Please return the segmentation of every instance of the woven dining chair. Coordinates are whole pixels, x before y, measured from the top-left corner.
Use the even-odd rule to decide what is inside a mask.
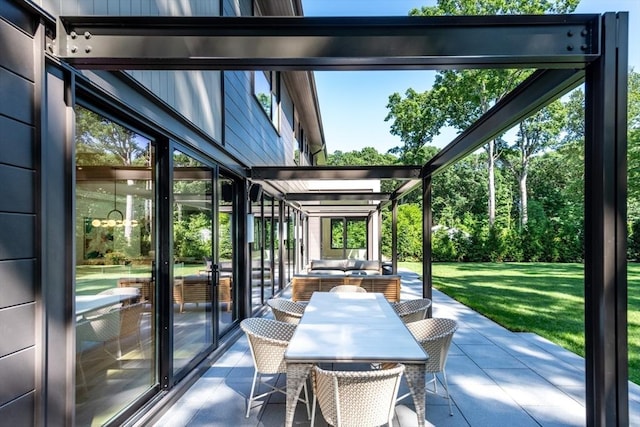
[[[252,402],[277,392],[286,395],[286,390],[261,380],[263,375],[275,377],[279,374],[286,373],[286,363],[284,359],[284,354],[297,325],[264,318],[248,318],[241,321],[240,326],[247,336],[254,364],[254,375],[250,393],[247,403],[247,410],[245,415],[248,419]],[[306,405],[308,419],[311,417],[307,387],[305,382],[303,388],[305,398],[297,398]],[[254,394],[258,392],[260,383],[266,386],[271,390],[259,395]]]
[[[403,321],[404,323],[408,323],[424,319],[426,316],[428,310],[432,303],[431,299],[425,298],[415,299],[399,302],[392,303],[392,306],[398,315]]]
[[[298,324],[304,312],[305,306],[296,302],[283,298],[267,299],[267,304],[271,309],[276,320],[287,323]]]
[[[86,316],[76,321],[76,336],[77,366],[80,378],[80,382],[86,390],[86,381],[83,364],[83,356],[86,342],[102,343],[102,350],[116,361],[120,361],[122,357],[122,339],[135,334],[137,339],[137,343],[140,348],[141,354],[145,354],[140,334],[141,315],[144,309],[144,303],[138,303],[121,306],[113,306],[107,311],[94,311],[92,316]],[[107,348],[108,343],[116,343],[116,352],[114,353]]]
[[[426,386],[433,383],[433,391],[427,387],[427,392],[434,394],[440,395],[448,400],[450,415],[453,415],[451,400],[449,393],[445,367],[451,342],[454,334],[457,329],[457,323],[454,319],[440,318],[430,318],[408,323],[406,326],[423,348],[429,357],[426,363],[426,373],[434,375],[432,379],[426,382]],[[445,395],[438,394],[437,384],[438,380],[436,374],[442,372]],[[407,394],[400,397],[398,401],[409,395]]]
[[[396,364],[388,369],[361,371],[330,371],[314,366],[312,375],[314,388],[313,407],[311,419],[311,427],[314,427],[316,408],[318,403],[323,416],[328,424],[336,427],[347,426],[378,426],[387,424],[391,427],[400,380],[405,368],[403,364]]]
[[[367,293],[366,289],[360,286],[352,285],[339,285],[333,287],[328,291],[331,292],[348,292],[363,293]]]

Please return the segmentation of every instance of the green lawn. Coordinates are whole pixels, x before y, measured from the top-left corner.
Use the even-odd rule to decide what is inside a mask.
[[[106,289],[116,287],[120,278],[147,277],[151,277],[151,265],[78,265],[76,268],[76,292],[78,295],[89,294],[96,294]],[[174,275],[179,276],[197,274],[203,269],[203,263],[188,264],[180,263],[174,265]]]
[[[513,331],[534,332],[584,357],[584,268],[582,264],[526,263],[433,263],[433,281],[434,287]],[[628,330],[629,378],[640,385],[640,290],[640,264],[628,264]],[[399,263],[400,266],[422,274],[422,263]]]

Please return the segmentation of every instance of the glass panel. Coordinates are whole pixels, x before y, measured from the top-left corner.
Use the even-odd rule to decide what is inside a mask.
[[[366,218],[348,218],[346,221],[346,241],[347,257],[354,259],[366,259],[367,237],[367,222]]]
[[[366,249],[367,236],[366,219],[364,218],[359,218],[355,219],[347,219],[346,226],[347,229],[346,246],[347,249]]]
[[[286,246],[287,252],[287,273],[286,282],[288,283],[291,279],[294,270],[295,264],[295,248],[296,244],[295,233],[295,210],[288,208],[288,213],[286,221],[287,228],[286,230],[287,242]]]
[[[76,216],[75,296],[76,324],[76,425],[102,425],[129,405],[157,383],[155,351],[155,283],[153,275],[155,259],[155,246],[154,146],[151,141],[87,109],[76,106],[76,191],[75,196]]]
[[[256,71],[254,74],[254,94],[265,112],[271,119],[272,116],[272,98],[271,83],[267,72],[260,71]]]
[[[233,210],[236,191],[234,181],[221,175],[218,180],[220,185],[218,209],[218,263],[220,272],[219,283],[219,303],[220,307],[219,322],[219,329],[221,333],[228,329],[236,316],[235,311],[234,296],[236,293],[234,288],[236,283],[234,271],[234,244],[235,228]]]
[[[252,201],[253,225],[253,235],[249,237],[254,241],[251,245],[251,257],[252,267],[251,271],[252,291],[252,304],[254,310],[263,304],[263,289],[267,274],[267,270],[262,263],[268,261],[263,259],[264,248],[263,233],[262,202],[262,197],[256,201]]]
[[[277,269],[277,264],[275,264],[274,247],[275,233],[273,217],[274,213],[274,201],[272,198],[265,196],[265,204],[264,208],[265,216],[264,225],[265,229],[264,236],[265,242],[263,251],[265,263],[265,269],[268,270],[265,275],[265,300],[273,296],[275,289],[275,276]]]
[[[280,274],[285,274],[280,271],[280,236],[279,205],[279,201],[274,200],[273,208],[272,223],[272,243],[273,253],[274,275],[274,290],[277,291],[279,286]]]
[[[333,218],[335,219],[331,219],[331,249],[344,249],[344,221],[342,218],[338,219]]]
[[[172,291],[174,307],[173,328],[173,368],[175,373],[183,369],[199,355],[206,351],[213,344],[213,336],[211,307],[212,299],[211,271],[212,257],[212,192],[213,172],[211,168],[178,151],[174,151],[173,202],[173,258],[175,262],[173,268],[173,287]]]

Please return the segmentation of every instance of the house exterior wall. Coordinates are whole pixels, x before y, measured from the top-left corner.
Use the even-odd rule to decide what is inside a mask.
[[[36,183],[37,175],[35,130],[37,119],[33,102],[37,88],[35,56],[29,53],[34,51],[33,33],[35,29],[21,11],[9,4],[2,4],[0,10],[0,43],[4,52],[0,56],[0,150],[0,181],[6,184],[0,187],[0,280],[0,384],[0,422],[19,420],[21,425],[31,425],[34,420],[36,370],[36,270],[37,256],[35,228],[37,210],[36,195]],[[12,22],[2,19],[5,14],[13,16]]]
[[[309,238],[307,246],[308,258],[309,261],[316,259],[321,259],[321,236],[320,232],[321,226],[321,217],[312,216],[308,218],[308,231]]]
[[[292,127],[292,108],[281,108],[279,129],[277,129],[263,110],[256,97],[253,97],[252,72],[244,71],[224,72],[225,102],[225,146],[234,155],[252,165],[294,165],[293,159],[294,143]],[[281,104],[286,107],[292,103],[285,90],[281,92]]]

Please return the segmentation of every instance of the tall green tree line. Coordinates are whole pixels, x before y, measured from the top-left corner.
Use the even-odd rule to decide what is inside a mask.
[[[486,142],[483,153],[470,156],[433,179],[433,207],[436,229],[433,249],[435,258],[479,260],[526,260],[573,261],[582,259],[582,242],[584,162],[584,93],[580,88],[521,122],[514,131]],[[403,96],[395,92],[389,97],[387,121],[391,123],[391,133],[400,137],[402,145],[391,150],[402,163],[421,164],[431,156],[430,144],[446,125],[462,132],[532,72],[528,70],[448,70],[437,73],[432,89],[420,93],[409,87]],[[577,6],[580,0],[534,0],[523,2],[496,0],[438,0],[435,5],[412,10],[410,16],[571,13]],[[630,257],[635,258],[640,254],[640,222],[638,216],[637,178],[640,173],[638,139],[638,74],[631,70],[629,78],[629,181]]]

